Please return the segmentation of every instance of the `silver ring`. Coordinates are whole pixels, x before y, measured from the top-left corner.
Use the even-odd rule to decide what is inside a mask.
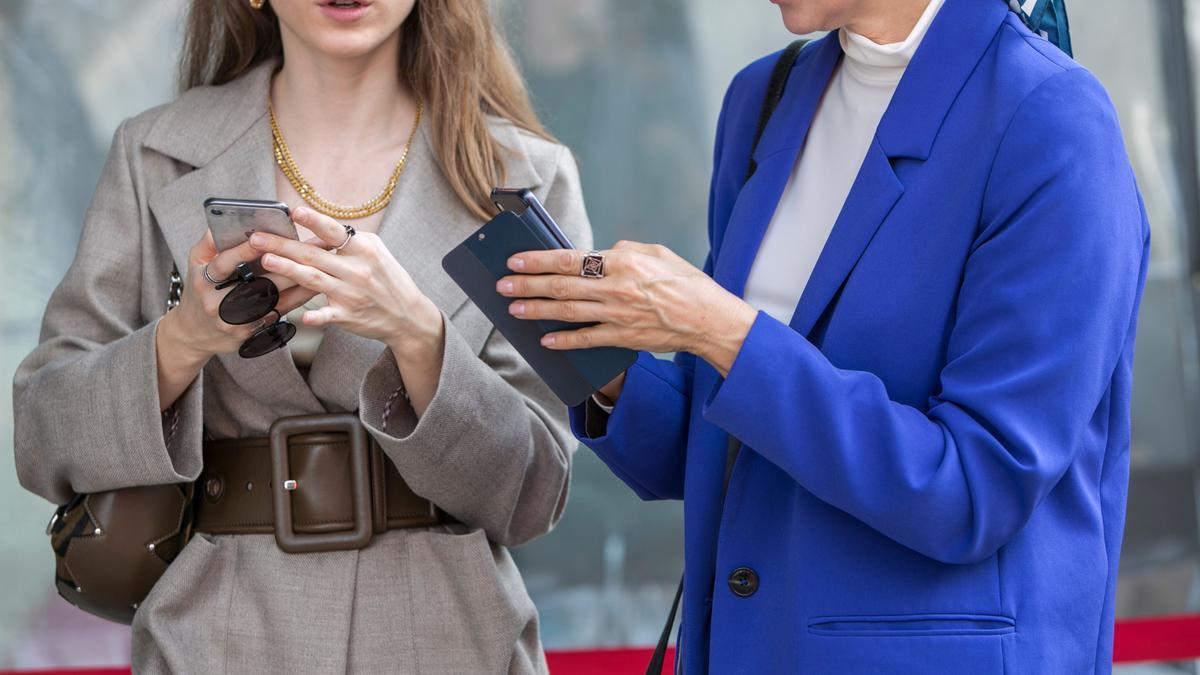
[[[581,277],[599,279],[604,277],[604,255],[596,251],[591,251],[583,256],[580,275]]]
[[[333,248],[334,253],[338,252],[347,245],[356,233],[355,229],[351,225],[342,224],[346,231],[346,238],[338,245]]]
[[[209,269],[209,264],[204,265],[203,271],[203,275],[205,279],[209,282],[214,285],[219,285],[223,283],[228,280],[217,280],[213,278],[210,274]],[[231,275],[230,279],[233,278]]]

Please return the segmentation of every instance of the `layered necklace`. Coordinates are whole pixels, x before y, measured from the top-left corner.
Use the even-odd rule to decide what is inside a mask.
[[[421,121],[423,106],[418,101],[414,122],[401,156],[390,176],[386,185],[375,197],[360,205],[345,205],[334,202],[322,197],[304,177],[294,159],[277,123],[272,106],[268,105],[276,163],[299,195],[316,211],[339,220],[352,220],[364,218],[380,211],[386,207],[392,197],[399,178],[405,168],[409,152]]]

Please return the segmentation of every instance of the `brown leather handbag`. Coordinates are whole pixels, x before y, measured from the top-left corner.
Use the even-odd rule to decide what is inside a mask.
[[[68,503],[58,507],[47,528],[56,559],[55,584],[62,597],[82,610],[115,622],[130,624],[137,608],[191,536],[193,483],[133,487],[89,494],[78,494]]]
[[[193,483],[133,487],[89,494],[77,494],[71,501],[58,507],[46,528],[56,558],[55,583],[60,596],[85,611],[115,622],[130,624],[137,608],[191,536]],[[182,281],[177,269],[173,268],[166,306],[168,311],[178,305],[182,290]]]

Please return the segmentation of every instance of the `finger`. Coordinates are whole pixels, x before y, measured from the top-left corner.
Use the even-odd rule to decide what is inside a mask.
[[[556,274],[542,274],[540,275],[512,275],[501,278],[496,285],[497,292],[508,297],[528,297],[562,299],[602,300],[610,295],[608,285],[603,280]]]
[[[539,274],[552,273],[568,275],[579,275],[582,269],[582,263],[584,252],[572,249],[557,249],[542,251],[528,251],[511,256],[507,261],[508,269],[525,274]]]
[[[340,245],[346,238],[346,228],[336,220],[307,207],[298,207],[292,211],[293,221],[306,227],[325,243],[334,246]]]
[[[280,309],[276,308],[257,320],[246,326],[246,338],[259,330],[276,322],[282,319],[284,315]]]
[[[317,292],[336,295],[340,293],[345,284],[316,268],[300,264],[287,258],[281,257],[274,254],[265,254],[262,261],[264,268],[280,275],[303,287]]]
[[[219,252],[216,256],[200,265],[195,277],[209,283],[203,276],[204,267],[207,266],[209,276],[219,283],[233,276],[234,270],[239,263],[246,262],[252,262],[260,257],[261,253],[250,246],[250,242],[246,241],[232,248]],[[296,287],[296,282],[280,275],[268,272],[260,275],[272,280],[280,291]]]
[[[302,316],[302,320],[305,325],[316,326],[318,327],[327,325],[338,320],[340,315],[336,307],[331,306],[327,306],[319,309],[306,311]]]
[[[265,253],[269,252],[301,264],[317,268],[337,278],[344,279],[349,276],[352,265],[345,257],[341,257],[327,250],[322,246],[324,242],[318,239],[303,242],[263,232],[255,232],[249,241],[254,250]]]
[[[560,331],[546,334],[541,340],[541,344],[549,349],[558,350],[585,349],[606,346],[620,346],[616,328],[609,324],[601,324],[595,326],[566,331]]]
[[[509,307],[510,314],[522,319],[548,319],[564,321],[573,323],[584,322],[603,322],[611,319],[611,310],[600,302],[581,301],[522,300],[511,303]]]
[[[276,307],[280,312],[286,315],[296,308],[306,303],[318,294],[317,292],[302,286],[297,285],[281,292]]]
[[[193,266],[197,266],[208,262],[219,253],[212,235],[211,230],[206,229],[202,238],[193,246],[189,252],[189,263]]]
[[[259,258],[261,254],[252,247],[247,240],[238,245],[220,252],[206,262],[209,274],[214,280],[221,281],[232,275],[237,265],[244,262],[250,262]]]

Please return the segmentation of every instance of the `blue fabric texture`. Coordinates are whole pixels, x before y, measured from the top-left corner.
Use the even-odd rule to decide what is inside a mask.
[[[1098,80],[1010,13],[1006,0],[946,0],[896,92],[789,326],[760,313],[727,377],[688,354],[669,362],[641,354],[601,437],[585,438],[582,407],[571,411],[575,432],[643,499],[684,499],[685,571],[680,651],[685,673],[1101,673],[1110,672],[1114,594],[1128,480],[1131,378],[1136,314],[1146,271],[1149,229],[1112,104]],[[736,76],[726,95],[716,136],[709,216],[711,251],[705,270],[738,296],[841,51],[834,34],[804,49],[755,154],[759,170],[743,185],[758,110],[777,54],[756,61]],[[745,598],[732,592],[728,578],[741,566],[756,571],[758,590]],[[727,440],[732,436],[744,443],[723,498]]]

